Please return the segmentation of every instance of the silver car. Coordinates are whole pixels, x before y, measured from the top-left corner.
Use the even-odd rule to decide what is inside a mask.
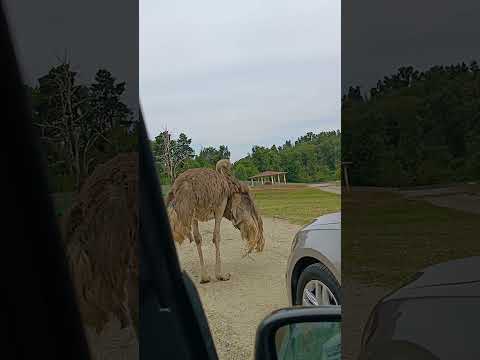
[[[319,217],[315,221],[301,229],[294,238],[287,266],[286,279],[287,292],[290,305],[341,305],[342,301],[341,288],[341,213],[337,212]]]
[[[478,344],[478,326],[480,319],[478,310],[480,302],[480,256],[452,260],[431,266],[417,273],[409,283],[389,294],[380,300],[372,311],[363,332],[359,359],[422,359],[426,360],[447,359],[480,359],[480,348]]]

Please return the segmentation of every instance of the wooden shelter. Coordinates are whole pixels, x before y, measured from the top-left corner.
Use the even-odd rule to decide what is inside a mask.
[[[249,178],[250,181],[252,186],[254,185],[254,181],[259,181],[262,185],[266,183],[276,184],[277,182],[278,184],[282,183],[286,184],[287,183],[286,176],[287,172],[277,171],[264,171],[260,173]]]

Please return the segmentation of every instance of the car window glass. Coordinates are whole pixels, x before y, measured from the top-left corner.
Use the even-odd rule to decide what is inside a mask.
[[[94,358],[138,358],[136,332],[138,325],[138,257],[136,251],[137,227],[137,139],[136,126],[138,122],[138,5],[134,2],[120,3],[86,1],[82,2],[49,0],[41,3],[18,1],[4,3],[22,72],[26,95],[29,101],[32,121],[40,140],[57,221],[62,233],[63,243],[83,320]],[[113,32],[105,30],[105,18],[109,27]],[[115,17],[110,15],[115,8]]]
[[[221,358],[252,358],[256,327],[271,311],[291,305],[299,288],[301,302],[303,290],[312,279],[327,283],[337,302],[341,298],[339,260],[324,255],[325,267],[320,264],[320,256],[301,255],[288,265],[294,237],[302,227],[320,217],[340,210],[340,37],[340,3],[309,1],[303,4],[247,1],[233,5],[209,1],[199,4],[184,0],[169,4],[148,0],[140,3],[140,90],[143,113],[181,267],[190,276],[198,290]],[[340,230],[335,227],[328,246],[340,248]],[[308,266],[318,262],[320,270],[310,271],[300,285],[300,277]],[[318,42],[318,34],[327,34],[324,41]],[[329,297],[314,292],[323,301]],[[333,248],[328,254],[341,254]]]

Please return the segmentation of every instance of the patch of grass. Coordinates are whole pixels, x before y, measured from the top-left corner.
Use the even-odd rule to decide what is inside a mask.
[[[342,255],[343,277],[357,279],[363,283],[394,288],[406,282],[418,271],[430,265],[441,263],[446,261],[480,254],[480,243],[478,239],[479,226],[478,215],[436,206],[421,200],[410,200],[398,194],[386,192],[358,192],[343,194],[342,204],[343,208],[342,227]]]
[[[254,196],[257,205],[262,215],[286,219],[293,223],[303,225],[309,223],[319,216],[329,213],[339,211],[341,206],[340,195],[325,192],[318,189],[299,185],[291,186],[279,186],[273,187],[265,186],[252,188],[251,191]]]
[[[167,196],[169,192],[172,185],[161,185],[161,188],[162,194],[164,198],[164,200]]]

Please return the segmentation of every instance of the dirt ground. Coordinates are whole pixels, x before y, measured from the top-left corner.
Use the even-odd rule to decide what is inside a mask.
[[[227,281],[216,281],[214,274],[215,248],[212,242],[213,222],[200,223],[200,230],[204,241],[203,248],[205,261],[212,281],[206,284],[199,284],[199,261],[195,244],[186,242],[176,248],[183,269],[188,272],[198,289],[219,356],[220,360],[241,359],[253,359],[255,332],[260,321],[272,311],[288,305],[285,284],[286,265],[293,237],[300,227],[281,219],[263,217],[266,243],[264,253],[254,253],[249,257],[242,258],[244,251],[244,244],[237,229],[233,227],[229,221],[223,219],[221,227],[221,251],[224,271],[231,273],[231,279]],[[91,328],[86,330],[95,360],[120,359],[129,360],[138,359],[138,345],[132,329],[119,330],[120,325],[116,318],[112,320],[98,337]]]
[[[391,292],[391,289],[387,288],[362,284],[362,283],[348,279],[342,283],[342,287],[343,295],[345,300],[342,306],[342,340],[343,344],[342,351],[342,359],[347,360],[357,360],[360,353],[361,345],[361,340],[364,327],[373,308],[381,298]]]
[[[264,251],[260,253],[252,253],[250,257],[241,258],[244,252],[244,244],[238,230],[233,227],[229,221],[223,220],[221,226],[221,253],[223,265],[223,271],[231,273],[231,279],[227,281],[217,281],[214,274],[215,248],[212,242],[213,221],[206,223],[200,223],[200,229],[203,239],[203,252],[208,272],[212,279],[211,283],[199,284],[199,261],[195,243],[185,242],[177,248],[182,267],[191,277],[198,289],[219,356],[220,360],[241,359],[252,359],[256,329],[261,320],[273,310],[288,306],[285,281],[286,264],[294,235],[299,230],[301,226],[291,224],[284,220],[264,217],[264,231],[266,242]]]

